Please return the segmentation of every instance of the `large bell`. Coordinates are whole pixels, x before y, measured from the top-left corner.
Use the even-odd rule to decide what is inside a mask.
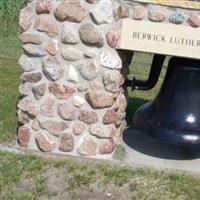
[[[195,60],[183,58],[173,57],[169,60],[169,64],[165,79],[161,89],[158,95],[153,102],[147,103],[138,109],[135,114],[133,118],[133,122],[136,129],[145,133],[155,138],[165,142],[176,144],[185,145],[196,144],[200,144],[200,60]],[[157,81],[164,60],[164,56],[160,56],[156,55],[152,64],[153,69],[151,70],[150,79],[146,82],[136,81],[138,80],[131,81],[132,87],[143,90],[152,88]]]

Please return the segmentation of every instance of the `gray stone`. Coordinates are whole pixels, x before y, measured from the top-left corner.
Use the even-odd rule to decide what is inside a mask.
[[[89,89],[89,85],[85,83],[83,83],[81,82],[78,87],[78,91],[81,92],[87,91]]]
[[[107,91],[115,93],[115,92],[119,92],[120,88],[121,79],[121,75],[119,71],[115,70],[113,70],[109,72],[109,71],[104,72],[103,77],[103,82]]]
[[[22,83],[21,83],[19,87],[19,93],[24,96],[28,96],[31,92],[32,83],[26,82]]]
[[[76,61],[80,60],[83,56],[82,52],[79,50],[75,48],[71,47],[62,47],[61,52],[63,58],[68,61]]]
[[[68,26],[70,25],[66,24],[62,27],[62,36],[61,34],[62,42],[65,44],[77,44],[79,41],[79,37],[77,33],[77,31],[76,31],[70,27]]]
[[[62,75],[62,70],[61,65],[57,58],[55,57],[48,57],[43,60],[43,66],[42,64],[43,71],[45,75],[49,80],[53,80],[54,81],[60,79]]]
[[[149,6],[149,12],[148,14],[149,20],[156,22],[160,22],[165,21],[166,18],[168,13],[166,8],[161,6],[154,5],[150,5],[152,6]]]
[[[63,133],[62,137],[61,138],[59,146],[59,150],[63,152],[69,152],[73,151],[74,145],[74,139],[72,134],[70,133]]]
[[[46,55],[47,55],[47,53],[41,46],[32,44],[27,44],[23,45],[23,47],[24,51],[33,56],[42,57]]]
[[[100,67],[99,63],[97,61],[93,61],[92,63],[88,65],[84,64],[78,67],[80,71],[81,76],[85,79],[89,81],[90,81],[96,78],[98,74]]]
[[[33,93],[36,99],[37,100],[38,100],[45,94],[46,88],[46,83],[42,83],[44,84],[41,84],[32,88]]]
[[[77,112],[76,108],[70,104],[68,103],[61,103],[63,104],[59,104],[58,107],[57,112],[58,110],[58,114],[62,119],[67,120],[71,120],[69,121],[74,120],[75,120],[77,116],[78,113]]]
[[[100,32],[90,23],[88,23],[83,25],[82,25],[79,31],[81,40],[85,43],[89,45],[94,45],[100,47],[104,45],[104,41],[102,36]]]
[[[95,7],[92,13],[92,15],[94,19],[97,24],[110,23],[114,20],[114,15],[112,1],[110,0],[102,0],[98,2]]]
[[[184,11],[183,11],[179,9],[178,8],[175,12],[170,15],[169,20],[171,23],[178,24],[182,24],[185,19],[185,16]]]
[[[69,129],[70,124],[68,122],[60,121],[50,120],[46,120],[48,121],[39,121],[40,127],[43,129],[47,130],[47,131],[55,136],[59,136],[62,135],[63,131],[65,131],[68,127]]]
[[[47,97],[47,98],[41,105],[40,109],[40,113],[42,116],[49,117],[54,117],[54,110],[55,100],[53,98],[49,97]]]
[[[37,44],[41,44],[42,40],[42,39],[40,34],[32,33],[27,33],[25,32],[21,34],[20,39],[23,43],[30,43]]]
[[[22,55],[19,60],[19,64],[22,70],[26,72],[34,71],[35,70],[41,68],[42,64],[39,58],[29,57],[26,55]]]

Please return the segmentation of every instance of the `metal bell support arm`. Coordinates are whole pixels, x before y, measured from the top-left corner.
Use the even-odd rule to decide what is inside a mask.
[[[149,76],[147,80],[143,81],[144,80],[139,80],[135,78],[132,79],[134,80],[126,80],[124,86],[127,87],[131,87],[133,91],[134,89],[141,90],[149,90],[153,88],[156,84],[158,81],[162,68],[163,65],[166,57],[165,55],[161,55],[155,54],[153,58],[153,61],[151,67]]]

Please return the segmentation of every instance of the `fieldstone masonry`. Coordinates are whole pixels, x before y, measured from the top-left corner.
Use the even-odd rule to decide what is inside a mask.
[[[18,141],[21,146],[29,149],[68,154],[106,158],[112,157],[116,145],[121,143],[122,134],[126,126],[125,118],[126,100],[122,86],[124,82],[124,78],[122,75],[122,65],[128,65],[122,55],[121,58],[115,49],[120,40],[120,22],[122,18],[131,18],[134,20],[148,20],[156,22],[161,22],[177,24],[185,24],[194,27],[200,27],[200,19],[199,10],[195,11],[182,9],[176,9],[162,6],[138,3],[134,1],[104,0],[29,0],[27,7],[21,10],[19,23],[22,31],[20,38],[23,44],[24,53],[19,60],[19,64],[24,73],[20,76],[21,82],[19,90],[23,98],[18,102],[18,119],[19,123],[18,136]]]

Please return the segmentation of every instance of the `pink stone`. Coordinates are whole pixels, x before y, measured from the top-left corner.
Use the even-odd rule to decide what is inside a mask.
[[[86,127],[86,125],[84,123],[80,122],[76,122],[73,127],[73,134],[76,135],[80,135],[85,131]]]
[[[40,113],[42,116],[49,117],[54,117],[54,110],[55,100],[50,97],[47,97],[47,98],[42,104],[40,108]]]
[[[68,103],[63,103],[58,105],[58,109],[56,110],[58,110],[58,114],[62,119],[67,120],[75,120],[77,116],[77,109],[73,106]]]
[[[35,139],[38,146],[41,151],[48,152],[52,151],[54,149],[56,145],[54,141],[49,137],[45,134],[43,133],[39,133],[36,137]]]
[[[70,133],[63,133],[62,137],[61,138],[59,146],[59,150],[63,152],[69,152],[73,151],[74,145],[74,139],[72,134]]]
[[[55,12],[56,17],[57,17],[62,20],[66,20],[74,22],[81,22],[84,18],[86,14],[86,10],[82,7],[79,0],[65,0],[60,3],[56,9]]]
[[[76,91],[74,87],[63,85],[59,85],[55,83],[56,84],[51,84],[49,87],[49,91],[53,94],[59,99],[62,99],[66,100],[70,98]]]
[[[102,154],[111,154],[114,150],[115,146],[112,140],[109,140],[109,141],[101,143],[99,147],[99,153]]]
[[[84,140],[81,144],[78,149],[78,153],[84,156],[92,156],[96,155],[97,144],[96,143],[93,138],[89,137],[85,138],[84,139]]]
[[[113,105],[114,101],[114,99],[113,94],[103,91],[93,90],[89,90],[89,91],[86,95],[85,97],[89,104],[94,108],[104,108],[111,107]]]
[[[106,34],[106,38],[108,43],[110,47],[115,48],[117,45],[120,38],[120,34],[121,34],[119,30],[119,27],[115,26]]]
[[[66,122],[62,121],[48,120],[46,121],[39,121],[40,127],[46,130],[50,133],[56,136],[60,136],[64,130],[65,131],[68,127],[69,129],[70,124]]]
[[[46,48],[47,52],[51,55],[56,55],[58,51],[58,41],[56,40],[52,40],[48,41],[48,43],[46,44]]]
[[[20,26],[23,30],[24,31],[28,30],[32,23],[34,13],[33,12],[32,8],[31,7],[27,7],[23,9],[20,11],[19,26],[20,24]]]
[[[191,12],[190,16],[187,22],[188,22],[189,25],[195,28],[196,28],[200,27],[200,15],[196,14],[198,13],[192,12]]]
[[[17,106],[18,108],[25,112],[26,112],[33,117],[37,117],[36,116],[38,112],[38,107],[34,100],[30,97],[28,96],[20,100]]]
[[[38,73],[25,73],[20,76],[20,78],[21,80],[33,83],[39,82],[42,78],[42,76],[43,76],[41,72],[36,72]]]
[[[46,14],[44,14],[37,16],[37,18],[35,20],[34,28],[39,31],[44,32],[46,32],[50,37],[54,37],[58,35],[59,33],[59,29],[57,23],[50,15]]]
[[[38,1],[36,5],[36,12],[39,14],[50,13],[51,9],[51,0],[38,0]]]
[[[110,124],[115,123],[115,122],[117,115],[116,110],[115,109],[112,109],[108,110],[105,114],[103,118],[103,123],[106,124]]]
[[[93,124],[98,122],[98,117],[97,113],[92,111],[86,110],[82,110],[81,112],[80,110],[79,119],[79,120],[85,122],[87,124]]]
[[[133,9],[133,19],[138,20],[143,20],[147,14],[148,11],[146,7],[142,6],[135,6]]]
[[[19,128],[18,131],[18,140],[19,144],[23,147],[28,147],[28,144],[30,140],[31,132],[30,134],[30,129],[24,126],[23,126]]]

